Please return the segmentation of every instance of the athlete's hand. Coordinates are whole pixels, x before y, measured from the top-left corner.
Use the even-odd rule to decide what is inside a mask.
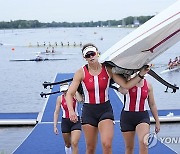
[[[72,122],[76,123],[78,120],[78,118],[75,112],[73,111],[69,111],[69,117]]]
[[[158,122],[157,121],[155,125],[155,129],[156,135],[160,130],[160,123]]]
[[[57,127],[54,127],[54,132],[57,136],[59,133]]]
[[[140,70],[139,74],[142,76],[143,76],[147,73],[148,73],[150,69],[150,65],[145,65],[147,66],[142,66],[144,67]]]

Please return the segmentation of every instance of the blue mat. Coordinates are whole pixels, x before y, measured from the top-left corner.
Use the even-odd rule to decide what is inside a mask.
[[[53,131],[53,124],[43,124],[43,123],[37,125],[32,132],[14,153],[15,154],[57,154],[63,154],[64,152],[64,144],[61,133],[59,135],[55,135]],[[119,124],[115,124],[114,130],[115,130],[114,134],[113,145],[113,154],[125,154],[124,143],[122,136],[122,135],[119,129]],[[171,154],[175,154],[175,152],[159,142],[155,145],[155,146],[149,149],[149,154],[153,154],[160,153],[165,154],[163,153]],[[85,144],[83,131],[82,133],[79,144],[79,152],[80,154],[84,154],[85,152]],[[102,150],[100,140],[98,140],[96,151],[97,154],[102,154]],[[138,146],[137,139],[136,137],[135,148],[135,154],[138,154]],[[58,127],[59,131],[60,129],[60,124]]]
[[[25,154],[23,153],[30,154],[54,154],[65,153],[64,150],[64,142],[61,133],[59,135],[55,135],[53,131],[53,115],[55,107],[56,101],[56,99],[59,94],[55,95],[51,95],[48,100],[44,113],[42,117],[42,121],[36,125],[32,132],[19,147],[15,150],[14,154]],[[113,154],[121,154],[125,153],[125,148],[123,138],[120,129],[119,123],[114,124],[114,129],[113,150]],[[119,120],[120,118],[120,112],[122,108],[122,103],[119,98],[113,90],[111,89],[109,93],[111,102],[114,112],[115,120]],[[149,153],[151,154],[160,153],[175,154],[175,152],[170,149],[163,144],[158,141],[158,143],[153,147],[149,149]],[[85,152],[85,144],[83,131],[82,133],[79,144],[79,152],[80,154],[84,154]],[[64,79],[70,78],[74,75],[72,74],[58,74],[56,78],[56,81],[60,81]],[[96,154],[100,154],[102,153],[102,149],[100,141],[100,138],[98,138],[98,144],[96,150]],[[135,144],[134,153],[137,154],[139,153],[138,148],[138,142],[136,137]],[[59,85],[55,85],[57,86],[54,86],[52,91],[55,91],[59,89]],[[58,125],[59,131],[60,129],[60,125]]]
[[[39,113],[37,112],[33,112],[35,113],[0,113],[0,120],[3,119],[37,119]]]
[[[161,116],[165,116],[169,114],[170,112],[174,114],[174,116],[180,116],[180,110],[178,109],[170,109],[166,110],[158,110],[158,115]],[[149,115],[152,116],[152,114],[149,110]]]

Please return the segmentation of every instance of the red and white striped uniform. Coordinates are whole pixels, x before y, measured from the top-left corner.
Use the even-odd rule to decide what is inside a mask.
[[[84,103],[95,104],[100,104],[105,102],[109,100],[108,95],[108,90],[110,81],[110,77],[107,71],[105,66],[103,65],[102,64],[102,69],[100,74],[94,76],[90,74],[86,66],[83,67],[84,74],[84,78],[82,82],[81,81],[82,85],[85,99]]]
[[[61,98],[62,102],[61,103],[61,108],[63,113],[62,116],[64,118],[69,118],[69,113],[67,105],[64,94],[63,94]],[[76,114],[78,117],[78,113],[77,109],[78,105],[77,101],[73,98],[73,107]]]
[[[126,101],[124,106],[124,110],[127,111],[145,111],[146,109],[146,104],[147,100],[146,100],[148,96],[148,89],[147,82],[144,78],[144,83],[143,87],[139,87],[135,86],[130,89],[129,90],[127,94]]]

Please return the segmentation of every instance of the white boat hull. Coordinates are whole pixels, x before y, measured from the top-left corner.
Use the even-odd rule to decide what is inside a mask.
[[[114,63],[116,66],[127,69],[139,69],[143,66],[151,62],[152,60],[172,46],[180,40],[180,1],[177,1],[176,3],[168,8],[164,11],[154,17],[138,28],[118,42],[109,49],[104,53],[101,55],[100,60],[102,63],[107,61],[110,62]]]

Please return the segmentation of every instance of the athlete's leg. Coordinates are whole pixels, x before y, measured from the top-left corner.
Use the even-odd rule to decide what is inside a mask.
[[[65,144],[65,153],[67,154],[71,154],[71,133],[62,133]]]
[[[82,127],[84,132],[86,145],[86,154],[95,154],[96,144],[97,142],[98,128],[88,124],[86,124],[82,125]]]
[[[134,143],[135,131],[129,131],[125,132],[122,132],[125,144],[125,154],[133,154],[134,148]]]
[[[71,147],[71,133],[62,133],[64,139],[65,145],[67,148]]]
[[[100,133],[102,146],[103,150],[103,154],[111,154],[112,152],[112,141],[114,133],[114,126],[113,121],[109,119],[105,119],[105,120],[100,121],[98,125],[98,128]]]
[[[78,144],[80,137],[81,131],[79,130],[73,130],[71,133],[71,145],[73,150],[73,154],[78,154]]]
[[[136,126],[136,130],[139,142],[139,154],[148,154],[148,148],[146,144],[144,142],[144,136],[149,133],[150,125],[146,123],[141,123]]]

